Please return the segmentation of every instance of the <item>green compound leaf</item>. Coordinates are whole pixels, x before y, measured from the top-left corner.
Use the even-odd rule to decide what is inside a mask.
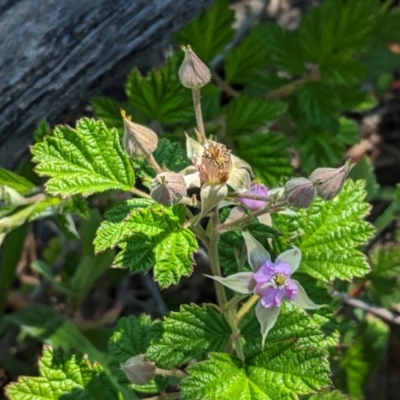
[[[152,342],[146,353],[146,357],[165,367],[172,367],[180,365],[194,358],[199,359],[204,359],[205,355],[208,351],[223,351],[229,340],[232,333],[231,329],[229,325],[222,315],[211,306],[182,305],[179,312],[172,312],[164,319],[162,335],[160,339]]]
[[[368,33],[373,26],[376,15],[375,11],[378,5],[376,0],[355,1],[335,0],[329,0],[323,2],[321,6],[315,8],[305,16],[301,24],[300,33],[301,46],[306,53],[309,59],[319,63],[326,62],[329,56],[338,52],[346,54],[352,51],[360,50],[366,43]]]
[[[286,104],[278,101],[266,101],[252,99],[247,96],[241,96],[241,97],[230,102],[226,109],[227,118],[226,123],[227,134],[230,136],[243,136],[253,132],[257,128],[262,125],[271,125],[281,114],[285,112],[287,107]]]
[[[297,132],[296,141],[296,147],[299,151],[302,163],[302,169],[308,174],[322,165],[333,166],[342,162],[344,154],[348,146],[358,142],[360,139],[360,131],[356,122],[344,117],[340,117],[339,122],[339,129],[337,133],[333,135],[327,132],[324,132],[317,128],[312,126],[299,124],[299,128]]]
[[[169,139],[161,138],[156,149],[153,154],[154,157],[160,166],[172,171],[178,172],[182,170],[190,164],[185,151],[180,143],[172,142]],[[134,168],[140,178],[154,178],[156,174],[145,158],[135,158],[133,161]]]
[[[266,65],[268,60],[268,49],[265,43],[265,38],[268,33],[268,29],[266,25],[260,24],[252,28],[248,37],[229,53],[226,60],[225,69],[227,82],[234,83],[244,84],[251,80],[256,72],[263,69]]]
[[[177,54],[169,59],[164,67],[149,72],[146,76],[142,76],[138,69],[134,69],[128,77],[126,88],[126,92],[131,105],[143,116],[161,123],[170,124],[181,123],[186,121],[192,117],[193,111],[191,91],[180,84],[178,77],[178,73],[179,66]],[[179,54],[179,61],[184,56]]]
[[[24,177],[6,169],[0,167],[0,187],[4,185],[10,187],[15,190],[22,195],[26,195],[30,193],[35,187],[35,185]]]
[[[115,101],[109,98],[105,97],[95,97],[90,100],[90,102],[96,115],[99,119],[103,120],[106,125],[109,129],[113,128],[117,128],[119,131],[123,131],[124,127],[123,120],[121,116],[121,105]]]
[[[238,146],[237,155],[251,164],[254,173],[258,179],[268,186],[273,188],[283,176],[290,176],[293,168],[290,163],[290,155],[288,151],[290,145],[288,141],[281,133],[269,132],[267,133],[261,133],[253,136],[245,137],[241,137]]]
[[[102,121],[97,121],[87,118],[83,118],[77,122],[76,130],[66,126],[56,126],[53,136],[45,138],[43,142],[35,144],[32,148],[33,161],[39,164],[35,168],[40,176],[46,175],[50,177],[46,185],[47,191],[52,194],[64,196],[69,196],[80,193],[85,196],[98,192],[113,189],[129,190],[134,184],[134,175],[127,156],[120,146],[117,130],[108,130]]]
[[[274,227],[281,232],[282,236],[275,241],[281,251],[286,250],[289,244],[297,246],[302,251],[302,259],[299,270],[325,282],[330,282],[336,278],[349,280],[356,276],[361,276],[368,272],[369,268],[364,255],[356,248],[368,240],[372,235],[373,227],[362,219],[369,213],[370,205],[362,201],[365,196],[364,181],[353,182],[348,179],[339,195],[330,201],[324,201],[317,198],[308,209],[298,210],[295,216],[274,215]]]
[[[198,248],[197,240],[190,230],[180,228],[185,219],[184,207],[180,205],[170,208],[158,205],[145,208],[141,208],[129,215],[123,223],[123,232],[119,233],[114,230],[113,240],[122,250],[117,256],[115,260],[116,265],[128,268],[131,272],[144,271],[154,268],[154,278],[162,288],[172,284],[176,284],[182,276],[188,276],[192,272],[193,260],[193,254]],[[108,244],[96,239],[95,243],[97,251]]]
[[[176,36],[175,40],[178,44],[191,45],[194,51],[203,62],[207,63],[213,59],[217,54],[221,53],[224,48],[234,37],[234,30],[232,26],[235,21],[234,11],[230,9],[228,0],[216,0],[213,6],[208,10],[202,13],[180,31]]]
[[[339,85],[350,86],[359,85],[365,77],[366,73],[365,67],[358,61],[348,57],[338,56],[337,55],[331,57],[327,63],[321,66],[320,71],[322,78],[325,82],[334,86]]]
[[[310,126],[317,126],[322,130],[332,134],[337,133],[339,126],[338,122],[339,114],[339,102],[332,88],[319,82],[307,82],[301,86],[298,93],[298,101],[300,110],[303,114],[305,119]]]
[[[11,400],[39,400],[43,399],[50,400],[57,400],[61,398],[67,400],[79,399],[82,400],[93,400],[97,399],[114,400],[118,397],[118,393],[113,387],[100,364],[95,363],[91,364],[87,358],[74,355],[65,356],[61,349],[56,350],[46,345],[39,361],[40,377],[21,377],[18,381],[7,386],[6,392]]]
[[[189,376],[181,381],[182,400],[201,400],[205,399],[214,400],[228,400],[237,398],[240,393],[240,400],[262,400],[297,399],[299,395],[312,393],[330,384],[328,361],[317,351],[308,347],[300,348],[293,341],[274,345],[274,349],[266,349],[250,361],[245,361],[244,365],[240,361],[225,353],[210,353],[210,361],[203,361],[188,368]]]

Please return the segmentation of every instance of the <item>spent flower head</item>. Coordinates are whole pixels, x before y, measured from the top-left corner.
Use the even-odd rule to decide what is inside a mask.
[[[233,290],[242,294],[256,294],[260,298],[256,306],[256,316],[261,326],[262,344],[264,346],[265,339],[269,331],[275,324],[279,314],[281,305],[283,301],[288,301],[297,306],[306,309],[314,309],[320,307],[309,298],[301,284],[296,280],[292,279],[291,275],[298,269],[301,259],[301,253],[299,249],[294,247],[280,254],[275,261],[272,261],[270,255],[258,241],[251,235],[247,232],[243,232],[243,236],[247,247],[248,260],[253,272],[242,272],[231,275],[225,278],[215,276],[211,278]]]
[[[229,149],[223,144],[209,140],[204,145],[187,136],[186,146],[188,158],[193,162],[193,167],[189,167],[184,171],[186,183],[193,185],[196,181],[201,187],[200,195],[202,204],[201,215],[204,215],[228,195],[228,185],[238,192],[249,190],[250,186],[251,178],[250,180],[251,167],[244,161],[233,155]]]

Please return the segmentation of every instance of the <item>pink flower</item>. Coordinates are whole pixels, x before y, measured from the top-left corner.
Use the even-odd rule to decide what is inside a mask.
[[[266,202],[259,200],[238,197],[237,200],[243,204],[247,207],[252,211],[256,211],[262,208],[266,205]],[[265,185],[261,184],[256,184],[252,183],[250,186],[250,190],[243,193],[245,195],[253,195],[267,197],[268,195],[268,189]]]

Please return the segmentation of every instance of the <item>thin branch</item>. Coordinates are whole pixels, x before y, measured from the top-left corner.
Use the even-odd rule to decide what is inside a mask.
[[[206,139],[204,126],[201,107],[201,102],[200,89],[192,89],[193,100],[195,113],[197,127],[198,133],[198,141],[204,145],[206,143]]]
[[[148,194],[134,187],[133,186],[130,190],[130,192],[134,194],[139,197],[141,197],[147,199],[151,199],[151,196]]]
[[[231,97],[235,98],[239,98],[240,96],[240,92],[239,92],[234,89],[221,77],[219,75],[214,69],[212,72],[212,79],[216,84],[219,88]]]
[[[372,304],[369,304],[363,301],[350,296],[341,292],[335,291],[331,293],[335,297],[339,298],[343,303],[352,307],[361,309],[368,312],[373,315],[381,319],[394,324],[400,325],[400,315],[397,315],[386,309],[377,306]]]

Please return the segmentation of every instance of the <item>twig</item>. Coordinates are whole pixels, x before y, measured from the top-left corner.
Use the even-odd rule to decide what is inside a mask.
[[[132,193],[140,197],[147,199],[151,199],[151,196],[148,194],[134,187],[133,187],[130,189],[131,193]]]
[[[154,170],[157,174],[163,172],[162,168],[160,167],[158,163],[155,159],[153,155],[151,153],[147,155],[146,158],[148,161],[150,165]]]
[[[192,89],[193,100],[198,133],[198,141],[204,145],[206,143],[206,139],[204,126],[201,107],[201,102],[200,89]]]
[[[400,325],[400,315],[397,315],[388,310],[384,308],[378,307],[375,305],[367,303],[363,301],[350,296],[341,292],[335,291],[331,293],[335,297],[339,298],[343,303],[355,308],[358,308],[368,312],[373,315],[381,319],[394,324]]]
[[[239,98],[240,96],[240,92],[239,92],[234,89],[222,78],[219,75],[214,69],[212,72],[212,78],[213,80],[220,89],[230,96],[234,98]]]

